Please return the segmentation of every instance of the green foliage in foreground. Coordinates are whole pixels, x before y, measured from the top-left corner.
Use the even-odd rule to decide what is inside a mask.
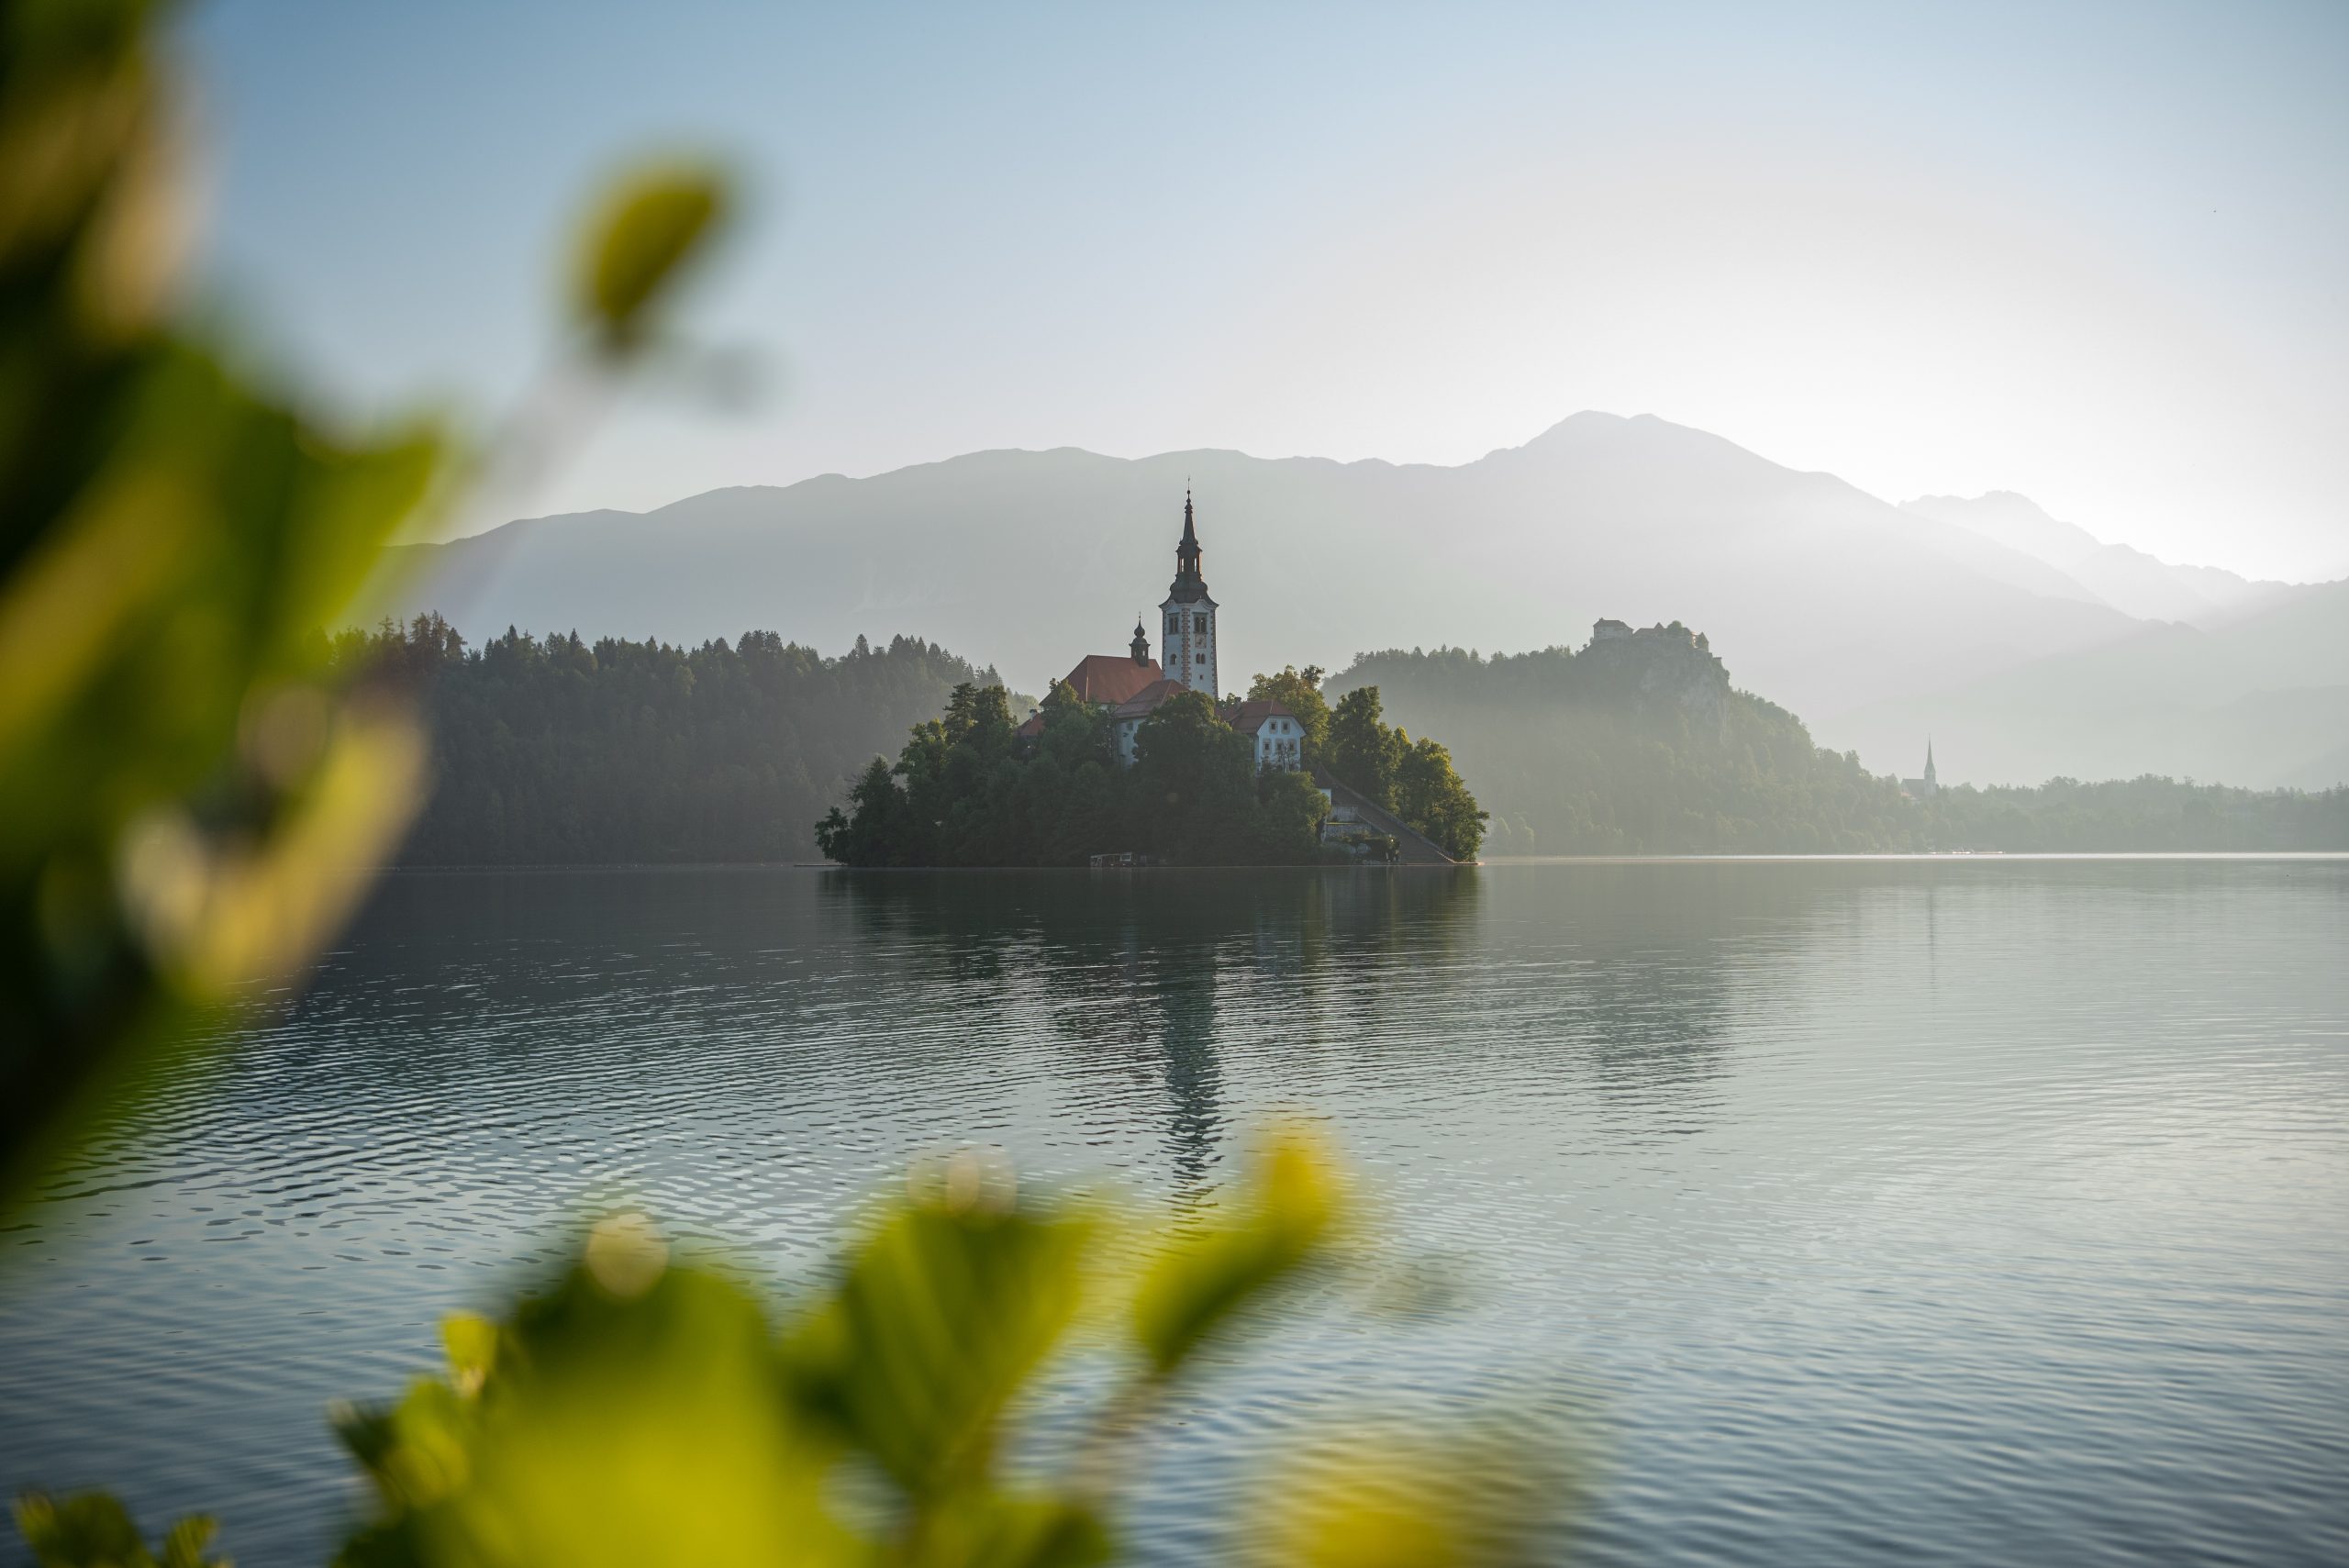
[[[314,630],[343,616],[388,539],[418,523],[451,468],[447,438],[427,425],[384,436],[351,435],[263,390],[170,320],[180,115],[157,29],[169,6],[139,0],[74,0],[0,9],[0,1214],[61,1151],[89,1132],[136,1073],[169,1062],[237,985],[299,965],[332,931],[412,811],[423,748],[410,707],[395,691],[343,680]],[[651,343],[668,286],[723,217],[726,191],[706,170],[647,170],[618,185],[583,238],[572,324],[586,367],[614,368]]]
[[[305,631],[341,607],[387,536],[417,509],[443,452],[429,428],[371,440],[332,431],[262,395],[168,323],[173,106],[146,5],[12,5],[0,14],[0,1214],[61,1150],[87,1132],[133,1073],[180,1047],[190,1021],[246,977],[297,961],[362,886],[367,862],[403,821],[417,747],[397,706],[357,700],[322,682]]]
[[[35,1493],[21,1499],[15,1509],[18,1529],[38,1562],[50,1568],[229,1568],[226,1560],[205,1555],[217,1524],[207,1516],[190,1516],[169,1527],[159,1550],[150,1550],[124,1506],[109,1494],[87,1493],[59,1499]]]
[[[134,0],[46,0],[0,8],[0,1210],[6,1210],[109,1105],[128,1072],[180,1046],[234,988],[314,954],[412,808],[422,748],[410,706],[391,681],[355,689],[313,628],[340,618],[381,545],[414,518],[444,462],[429,431],[380,441],[340,436],[251,389],[161,318],[172,114],[151,37],[161,6]],[[599,1226],[577,1268],[498,1320],[449,1324],[450,1373],[340,1424],[373,1491],[372,1515],[340,1555],[352,1568],[764,1564],[1077,1565],[1110,1556],[1120,1459],[1194,1351],[1324,1252],[1341,1211],[1325,1162],[1290,1140],[1239,1202],[1168,1239],[1130,1291],[1101,1290],[1104,1218],[1074,1205],[1021,1205],[985,1170],[955,1165],[875,1224],[828,1294],[784,1325],[720,1273],[676,1267],[640,1221]],[[648,346],[667,285],[724,212],[723,186],[697,170],[640,173],[606,203],[579,259],[573,324],[588,356],[609,362]],[[1361,1562],[1502,1561],[1524,1550],[1465,1489],[1376,1487],[1284,1489],[1265,1541],[1273,1562]],[[1122,1376],[1097,1429],[1056,1476],[1013,1475],[1005,1461],[1008,1415],[1074,1326],[1123,1294]],[[210,1520],[182,1519],[151,1550],[112,1497],[20,1498],[17,1527],[44,1568],[206,1568]],[[458,646],[429,622],[416,640],[437,661]],[[1159,769],[1214,767],[1169,743]]]
[[[1108,710],[1080,702],[1057,684],[1042,705],[1043,734],[1029,741],[1017,737],[1007,696],[999,687],[955,687],[942,717],[916,726],[895,767],[876,758],[851,787],[846,810],[836,807],[816,827],[818,845],[829,858],[852,866],[1079,865],[1091,854],[1137,850],[1182,864],[1306,863],[1322,857],[1317,836],[1326,803],[1303,773],[1258,771],[1250,740],[1224,723],[1204,694],[1186,693],[1163,704],[1140,728],[1135,765],[1120,767]]]
[[[344,1412],[337,1426],[369,1483],[372,1506],[336,1559],[349,1568],[618,1568],[751,1563],[867,1568],[1076,1568],[1118,1557],[1119,1505],[1147,1446],[1198,1358],[1291,1286],[1342,1262],[1353,1207],[1333,1163],[1293,1128],[1266,1140],[1236,1193],[1152,1237],[1135,1232],[1108,1207],[1074,1198],[1019,1199],[1008,1170],[969,1151],[917,1173],[910,1197],[875,1213],[822,1290],[778,1318],[740,1282],[707,1267],[675,1266],[642,1216],[618,1216],[594,1229],[576,1265],[495,1320],[458,1316],[444,1327],[449,1368],[387,1407]],[[1332,1567],[1529,1562],[1535,1532],[1575,1496],[1559,1451],[1537,1440],[1498,1450],[1469,1431],[1380,1438],[1350,1422],[1329,1455],[1241,1500],[1232,1525],[1249,1561]],[[26,1500],[18,1514],[42,1568],[198,1567],[208,1520],[175,1525],[160,1559],[145,1557],[121,1507],[105,1496]],[[1103,1368],[1099,1394],[1058,1451],[1010,1462],[1019,1412],[1045,1366],[1073,1352]]]
[[[394,673],[419,696],[431,743],[433,787],[401,854],[407,864],[526,864],[774,861],[811,859],[816,848],[809,824],[838,796],[839,782],[940,706],[957,684],[997,684],[996,675],[909,637],[830,659],[763,630],[689,649],[650,641],[507,633],[473,650],[436,615],[407,625],[343,634],[334,640],[332,662],[339,670]]]

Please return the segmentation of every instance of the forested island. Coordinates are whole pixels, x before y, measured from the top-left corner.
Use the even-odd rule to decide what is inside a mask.
[[[817,827],[817,843],[826,857],[852,866],[1081,865],[1099,852],[1132,852],[1168,863],[1196,865],[1310,863],[1356,859],[1356,851],[1326,842],[1322,828],[1330,805],[1315,777],[1331,778],[1458,860],[1475,859],[1486,817],[1439,742],[1412,738],[1382,721],[1375,690],[1353,693],[1333,716],[1319,692],[1319,671],[1256,676],[1249,696],[1296,717],[1304,730],[1304,767],[1260,767],[1252,744],[1204,693],[1187,692],[1163,702],[1139,726],[1131,765],[1120,763],[1113,711],[1054,683],[1029,735],[1020,734],[1000,687],[957,686],[941,718],[917,726],[895,765],[875,757],[852,788],[845,809],[835,809]]]
[[[1373,653],[1326,681],[1313,669],[1257,676],[1247,695],[1283,703],[1306,727],[1307,773],[1259,779],[1208,703],[1169,715],[1146,767],[1107,764],[1100,715],[1048,694],[1041,738],[1015,744],[1004,737],[1029,706],[988,670],[914,637],[829,656],[763,630],[696,646],[507,632],[473,648],[441,618],[429,616],[333,639],[336,661],[417,688],[433,730],[437,785],[402,853],[412,865],[794,861],[828,853],[854,863],[1063,864],[1109,848],[1179,861],[1303,862],[1320,859],[1312,770],[1357,787],[1460,857],[1547,854],[2349,850],[2349,790],[2263,793],[2162,778],[2004,787],[1944,786],[1926,799],[1815,743],[1798,717],[1733,684],[1702,637],[1675,627],[1515,656],[1447,649]],[[829,851],[816,829],[837,808]]]

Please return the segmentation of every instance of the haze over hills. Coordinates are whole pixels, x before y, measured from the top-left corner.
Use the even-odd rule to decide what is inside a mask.
[[[1685,622],[1708,632],[1740,684],[1802,714],[1825,745],[1857,745],[1876,771],[1914,771],[1924,736],[1917,702],[2047,660],[2134,645],[2148,628],[2039,553],[1942,514],[1893,506],[1830,474],[1791,471],[1715,436],[1655,418],[1583,413],[1527,443],[1454,468],[1193,450],[1128,461],[1075,450],[987,451],[856,480],[829,474],[787,487],[715,490],[642,515],[606,512],[532,519],[420,551],[429,569],[382,602],[395,613],[437,606],[472,636],[521,628],[696,641],[759,627],[829,649],[903,630],[1000,668],[1013,686],[1036,691],[1085,653],[1123,650],[1137,614],[1163,596],[1186,484],[1197,493],[1207,578],[1221,606],[1225,684],[1286,663],[1344,666],[1361,651],[1452,644],[1497,651],[1582,644],[1597,617]],[[2033,779],[2070,770],[2076,737],[2054,736],[2046,747],[2014,746],[2005,773],[1986,771],[1949,747],[1944,777]]]
[[[2101,602],[2143,619],[2181,621],[2207,628],[2228,624],[2292,594],[2300,585],[2245,578],[2220,568],[2172,564],[2130,546],[2105,543],[2077,526],[2054,518],[2027,497],[2009,492],[1992,492],[1977,497],[1925,496],[1903,504],[1903,511],[1957,526],[1974,536],[2046,567],[2053,575],[2029,577],[2026,584],[2037,591]]]
[[[1855,746],[1865,756],[1896,752],[1908,736],[1931,734],[1945,775],[1978,781],[2034,782],[2058,773],[2086,779],[2158,773],[2258,787],[2321,788],[2349,781],[2349,581],[2295,588],[2272,607],[2208,631],[2180,623],[2150,624],[2114,642],[2049,657],[1930,693],[1873,704],[1826,727],[1833,744]]]

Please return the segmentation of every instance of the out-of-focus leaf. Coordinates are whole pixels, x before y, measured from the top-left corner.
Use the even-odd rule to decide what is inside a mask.
[[[952,1492],[990,1465],[1002,1412],[1066,1329],[1081,1303],[1084,1253],[1097,1227],[1077,1212],[1001,1209],[948,1195],[889,1213],[854,1250],[836,1289],[789,1335],[785,1351],[798,1395],[811,1412],[874,1456],[897,1482],[918,1498]]]
[[[280,971],[313,951],[340,922],[412,814],[424,765],[424,739],[406,706],[388,704],[375,709],[347,706],[311,782],[269,838],[250,846],[213,852],[166,815],[132,828],[121,864],[124,896],[147,935],[150,950],[187,995],[199,1001],[219,1001],[241,980]]]
[[[1248,1175],[1227,1212],[1213,1218],[1204,1227],[1172,1239],[1143,1279],[1133,1307],[1136,1337],[1157,1376],[1170,1375],[1204,1340],[1314,1259],[1331,1238],[1342,1214],[1342,1185],[1334,1162],[1318,1139],[1301,1126],[1274,1129],[1255,1152]]]
[[[189,1516],[174,1522],[166,1531],[161,1556],[161,1568],[228,1568],[227,1559],[208,1560],[204,1554],[216,1530],[216,1521],[208,1516]]]
[[[986,1491],[961,1494],[936,1502],[924,1514],[905,1554],[909,1562],[937,1568],[1090,1568],[1111,1560],[1115,1546],[1102,1519],[1089,1508],[1059,1499]]]
[[[498,1329],[493,1321],[472,1313],[451,1313],[442,1318],[441,1336],[452,1385],[462,1394],[476,1394],[495,1365]]]
[[[1497,1423],[1471,1431],[1403,1435],[1357,1428],[1332,1444],[1292,1448],[1252,1501],[1244,1559],[1254,1568],[1512,1568],[1556,1559],[1557,1541],[1542,1534],[1576,1497],[1575,1481],[1542,1422],[1514,1429]]]
[[[346,1418],[343,1435],[375,1483],[383,1514],[351,1541],[341,1560],[351,1564],[406,1561],[480,1568],[562,1563],[574,1567],[850,1562],[853,1540],[829,1513],[819,1491],[829,1461],[823,1443],[795,1428],[764,1313],[741,1287],[695,1269],[668,1269],[637,1294],[617,1296],[584,1265],[548,1295],[525,1302],[500,1332],[493,1361],[472,1399],[440,1383],[420,1384],[393,1412]]]
[[[76,489],[70,471],[49,482],[61,509],[0,584],[0,923],[15,923],[0,945],[0,1209],[22,1193],[24,1181],[81,1134],[142,1056],[187,1040],[198,1014],[244,982],[298,962],[333,929],[409,817],[421,768],[421,737],[397,703],[346,701],[327,681],[317,630],[344,611],[373,553],[421,502],[438,458],[420,437],[378,451],[340,445],[235,386],[205,355],[173,348],[145,354],[116,386],[96,465]],[[257,720],[308,716],[303,726]]]
[[[106,341],[143,325],[176,258],[166,107],[146,34],[160,6],[146,0],[26,0],[7,7],[0,23],[0,270],[39,257],[61,307],[59,324]]]
[[[640,342],[658,301],[723,220],[729,201],[727,180],[711,165],[677,163],[645,169],[618,183],[598,205],[581,246],[576,309],[609,349],[629,349]]]
[[[21,1498],[16,1507],[17,1525],[40,1568],[228,1568],[226,1559],[209,1559],[204,1553],[217,1527],[209,1517],[193,1516],[180,1519],[167,1529],[160,1554],[150,1551],[123,1505],[110,1494],[91,1492],[56,1499],[37,1492]]]

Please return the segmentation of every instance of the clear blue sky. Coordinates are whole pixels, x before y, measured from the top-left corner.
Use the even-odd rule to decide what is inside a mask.
[[[1524,439],[1580,407],[1661,414],[1887,496],[2015,488],[2096,532],[2177,558],[2302,578],[2349,571],[2349,4],[1263,6],[791,6],[676,0],[655,6],[213,1],[188,22],[215,197],[204,272],[211,295],[268,328],[283,358],[359,408],[440,397],[492,413],[543,359],[562,237],[600,170],[648,145],[714,148],[750,177],[753,219],[695,305],[698,333],[758,349],[774,374],[769,396],[741,416],[638,395],[529,509],[652,506],[713,486],[881,470],[985,447],[1078,445],[1126,456],[1195,446],[1454,463]]]

